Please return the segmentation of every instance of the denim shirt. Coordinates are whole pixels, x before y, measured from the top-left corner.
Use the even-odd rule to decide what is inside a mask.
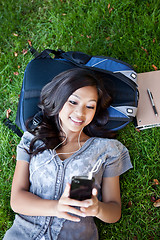
[[[25,149],[29,149],[30,142],[34,136],[31,133],[25,132],[17,148],[17,160],[27,161],[29,164],[30,178],[30,192],[44,199],[59,200],[65,188],[67,182],[71,183],[72,176],[87,176],[97,161],[101,158],[101,164],[98,169],[94,174],[95,184],[98,191],[98,197],[101,201],[101,185],[103,177],[112,177],[120,175],[132,167],[128,151],[118,140],[112,139],[97,138],[95,137],[89,138],[79,150],[74,153],[68,158],[63,161],[60,159],[55,150],[46,150],[38,154],[30,159],[30,157]],[[45,235],[45,240],[49,239],[58,240],[98,240],[98,232],[93,217],[86,217],[84,218],[80,217],[81,221],[79,222],[73,222],[62,218],[37,216],[28,216],[20,214],[17,214],[12,227],[7,232],[4,238],[6,240],[11,240],[19,239],[28,240],[30,239],[39,240]],[[36,147],[43,143],[37,140]]]

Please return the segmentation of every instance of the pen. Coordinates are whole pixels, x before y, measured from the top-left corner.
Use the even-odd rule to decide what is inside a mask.
[[[148,88],[147,91],[149,96],[149,100],[150,99],[153,110],[155,115],[158,116],[158,114],[153,100],[153,96],[150,90]]]

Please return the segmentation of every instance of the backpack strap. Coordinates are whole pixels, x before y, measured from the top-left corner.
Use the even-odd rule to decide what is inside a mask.
[[[41,124],[43,120],[43,115],[42,111],[39,111],[39,112],[35,114],[33,118],[28,122],[28,128],[31,132],[34,131],[35,128],[39,126],[40,122]]]
[[[53,53],[55,56],[55,58],[61,58],[61,54],[65,52],[59,49],[57,51],[55,50],[49,49],[45,49],[45,50],[40,53],[39,52],[36,56],[35,54],[35,59],[44,58],[53,58],[48,54]]]
[[[23,134],[16,125],[11,122],[7,117],[6,119],[4,119],[3,123],[10,129],[20,137],[22,137]]]
[[[28,40],[28,46],[31,53],[34,57],[36,57],[40,54],[39,53],[36,49],[32,47],[32,43],[31,40]]]
[[[30,48],[29,46],[29,49],[32,55],[36,58],[39,54],[39,53],[36,49],[31,46]]]
[[[82,66],[86,64],[91,58],[92,56],[86,54],[81,52],[75,51],[71,51],[67,52],[63,52],[61,55],[61,57],[67,60],[68,60],[74,64],[79,66],[82,65]]]
[[[32,46],[30,49],[31,53],[35,56],[36,59],[43,58],[52,58],[49,54],[51,53],[55,55],[55,59],[58,58],[64,59],[67,60],[80,67],[80,66],[84,66],[91,58],[92,56],[86,54],[81,52],[75,51],[64,52],[63,50],[59,49],[58,50],[46,49],[40,53],[38,53]]]
[[[36,59],[41,58],[50,58],[52,57],[48,54],[52,53],[56,56],[54,57],[58,57],[65,51],[63,51],[59,49],[57,51],[50,49],[46,49],[40,53],[34,48],[33,48],[31,40],[28,40],[28,43],[29,49],[31,53]]]

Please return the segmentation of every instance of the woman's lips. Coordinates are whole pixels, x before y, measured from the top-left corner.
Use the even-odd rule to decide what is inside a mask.
[[[73,122],[77,125],[80,125],[85,121],[72,117],[69,118],[73,121],[71,122]]]

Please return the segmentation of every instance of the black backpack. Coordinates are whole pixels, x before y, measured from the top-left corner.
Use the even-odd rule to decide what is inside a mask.
[[[121,129],[134,119],[136,115],[138,102],[137,75],[132,66],[126,63],[116,59],[108,57],[98,56],[91,56],[84,53],[75,51],[65,52],[61,50],[56,51],[49,49],[45,49],[43,52],[39,53],[31,46],[30,50],[35,57],[28,64],[25,70],[23,82],[20,96],[16,118],[16,124],[22,131],[26,131],[25,122],[30,118],[34,116],[33,123],[34,128],[41,120],[41,115],[40,110],[38,107],[40,92],[43,86],[52,80],[55,76],[64,71],[69,69],[78,67],[92,70],[99,74],[104,81],[104,85],[107,84],[107,90],[108,88],[108,80],[110,86],[114,91],[113,102],[111,106],[107,109],[109,113],[109,118],[105,128],[110,131],[116,131]],[[18,130],[17,127],[10,123],[8,118],[5,124],[9,126],[20,136],[22,136],[22,132]],[[54,58],[50,57],[50,53],[54,54]]]

